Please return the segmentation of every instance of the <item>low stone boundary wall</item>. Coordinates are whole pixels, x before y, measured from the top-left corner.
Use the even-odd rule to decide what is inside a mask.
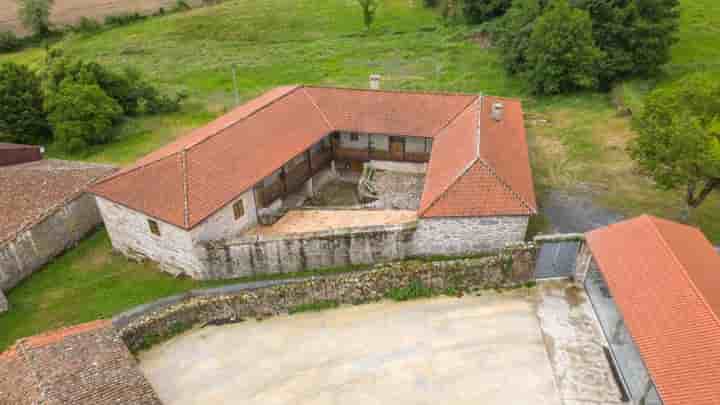
[[[385,262],[405,259],[410,254],[412,239],[418,222],[414,221],[402,224],[360,227],[274,236],[257,236],[241,238],[228,241],[210,242],[199,248],[199,255],[204,263],[205,272],[197,277],[205,279],[234,278],[258,274],[297,272],[310,269]]]
[[[148,337],[168,336],[179,330],[195,325],[213,321],[239,319],[251,317],[265,317],[287,312],[296,306],[328,301],[334,301],[340,304],[355,304],[383,299],[393,289],[406,287],[418,280],[435,291],[453,291],[464,292],[488,288],[516,286],[532,280],[535,257],[535,246],[519,246],[492,256],[477,258],[429,262],[421,261],[411,261],[381,264],[369,270],[345,273],[330,276],[251,283],[206,290],[195,290],[185,294],[166,298],[131,310],[115,317],[112,322],[131,350],[137,350],[145,345]]]
[[[20,232],[14,239],[0,245],[0,290],[6,291],[15,286],[22,280],[43,266],[55,257],[76,243],[89,232],[102,222],[94,197],[88,194],[82,194],[37,223]]]

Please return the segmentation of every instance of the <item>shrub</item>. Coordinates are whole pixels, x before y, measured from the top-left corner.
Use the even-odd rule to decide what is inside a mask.
[[[122,109],[118,103],[104,92],[101,87],[96,84],[80,83],[65,79],[54,93],[49,94],[47,104],[49,121],[53,129],[56,143],[64,151],[74,153],[82,150],[91,145],[106,143],[112,139],[110,128],[122,117]]]
[[[481,23],[501,16],[505,14],[512,4],[512,0],[465,0],[462,6],[464,15],[467,22],[475,24]]]
[[[570,6],[566,0],[555,0],[547,10],[536,20],[528,45],[527,60],[529,81],[534,91],[539,94],[555,94],[580,89],[596,88],[598,82],[599,64],[604,55],[595,45],[592,35],[592,22],[587,12]]]
[[[388,291],[386,295],[389,298],[396,301],[405,301],[413,299],[432,297],[433,293],[432,289],[424,285],[424,283],[420,280],[414,280],[410,282],[408,286],[399,288],[394,288]]]
[[[186,0],[176,0],[176,3],[174,8],[173,11],[178,12],[186,11],[191,9],[191,7],[187,2]]]
[[[112,15],[105,16],[105,24],[112,26],[118,26],[127,25],[139,21],[144,20],[146,17],[136,12],[134,13],[124,13]]]
[[[5,135],[7,141],[19,143],[39,143],[49,140],[50,132],[43,108],[43,96],[39,77],[25,66],[12,63],[5,63],[0,66],[0,133]]]
[[[19,3],[18,16],[23,26],[29,30],[35,35],[41,37],[47,37],[50,32],[50,24],[49,19],[54,0],[20,0]]]
[[[12,52],[20,49],[22,45],[22,41],[11,31],[0,31],[0,53]]]
[[[84,33],[96,33],[102,29],[102,24],[96,20],[91,18],[86,17],[82,17],[77,25],[73,29],[74,31]]]
[[[499,23],[493,35],[495,42],[500,49],[505,69],[511,73],[518,73],[526,70],[527,65],[527,55],[530,44],[530,38],[532,34],[534,25],[537,19],[543,12],[543,3],[539,0],[514,0],[513,4],[506,14]]]

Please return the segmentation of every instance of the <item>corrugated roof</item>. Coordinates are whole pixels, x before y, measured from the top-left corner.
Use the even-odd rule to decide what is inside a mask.
[[[342,130],[435,138],[423,198],[425,209],[436,200],[480,157],[477,150],[480,105],[477,96],[464,94],[420,93],[312,87],[290,86],[274,89],[211,123],[154,152],[92,188],[96,194],[185,229],[192,228],[331,132]],[[501,165],[502,174],[490,170],[500,183],[511,189],[518,198],[528,203],[534,212],[534,197],[526,153],[518,152],[518,148],[527,147],[519,101],[507,110],[507,119],[514,121],[504,126],[488,126],[488,136],[497,137],[506,135],[506,139],[490,140],[487,158]],[[497,204],[498,214],[513,215],[517,210],[513,201],[503,213]],[[499,151],[505,141],[515,153],[509,154]],[[459,214],[446,207],[444,215]],[[514,160],[508,164],[501,160],[508,158]],[[502,131],[515,131],[508,135]]]
[[[720,404],[720,306],[720,257],[699,229],[646,215],[590,232],[586,235],[589,246],[606,280],[631,335],[639,350],[665,405],[713,405]]]

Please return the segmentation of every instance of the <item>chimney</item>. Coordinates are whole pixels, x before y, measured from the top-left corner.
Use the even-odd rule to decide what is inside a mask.
[[[497,103],[493,103],[492,108],[491,114],[492,118],[496,121],[501,121],[503,118],[504,108],[504,104],[499,102],[495,102]]]
[[[378,74],[372,74],[369,79],[370,89],[375,90],[379,90],[380,88],[380,84],[381,76]]]

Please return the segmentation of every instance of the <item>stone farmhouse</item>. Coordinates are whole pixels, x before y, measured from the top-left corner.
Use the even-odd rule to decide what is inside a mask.
[[[72,246],[101,223],[101,218],[93,196],[85,192],[90,183],[115,171],[113,166],[49,159],[44,161],[40,147],[11,144],[0,144],[0,219],[0,312],[7,308],[3,294],[35,271],[41,268],[53,258]]]
[[[699,229],[646,215],[586,233],[586,243],[579,253],[576,281],[585,287],[607,341],[611,357],[621,377],[621,382],[633,403],[651,405],[716,404],[720,398],[720,257]]]
[[[305,86],[287,86],[274,89],[113,174],[92,187],[114,248],[129,256],[156,261],[166,270],[200,279],[233,277],[260,272],[293,271],[311,267],[401,259],[409,255],[464,254],[494,250],[524,239],[529,217],[537,212],[521,104],[518,100],[480,95],[368,90]],[[318,212],[295,210],[296,195],[311,196],[345,173],[367,174],[368,167],[384,171],[422,173],[424,179],[416,210],[405,210],[402,222],[389,207],[355,206],[320,210],[328,224],[322,231],[315,228],[265,237],[263,230],[276,221],[316,222]]]

